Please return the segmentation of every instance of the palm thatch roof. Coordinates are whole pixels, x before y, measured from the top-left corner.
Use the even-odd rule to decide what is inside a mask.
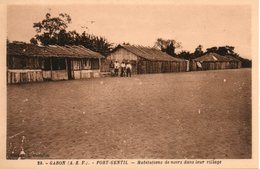
[[[55,45],[48,45],[50,46],[45,46],[45,49],[51,53],[52,53],[59,57],[73,57],[77,56],[72,52],[73,51],[67,50],[63,47],[62,47]]]
[[[31,44],[21,43],[9,43],[7,46],[7,55],[25,56],[35,57],[44,56],[48,57],[55,56],[57,56],[56,55],[48,51],[44,47]]]
[[[100,58],[104,58],[104,56],[99,53],[92,51],[88,49],[83,46],[60,46],[56,45],[42,46],[24,43],[9,43],[7,46],[7,55],[25,56],[32,57],[60,57],[79,58],[96,58],[96,59]]]
[[[234,61],[234,59],[224,56],[222,56],[216,53],[208,53],[204,55],[195,59],[193,59],[194,61],[203,62],[227,62]]]
[[[105,57],[98,53],[88,49],[81,45],[75,46],[77,45],[70,46],[66,45],[65,47],[70,48],[73,52],[89,58],[98,58],[102,57],[100,58],[105,58]]]
[[[233,61],[240,62],[242,61],[240,60],[239,59],[234,57],[234,56],[229,55],[225,55],[225,57],[226,57],[233,60]]]
[[[185,60],[178,58],[173,57],[169,55],[166,53],[154,48],[141,46],[127,45],[120,45],[114,50],[117,50],[119,48],[123,48],[128,51],[139,57],[149,60],[154,61],[170,61],[181,62],[185,61]]]

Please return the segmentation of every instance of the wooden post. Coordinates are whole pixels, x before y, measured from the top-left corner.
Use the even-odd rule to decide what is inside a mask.
[[[51,73],[51,80],[53,80],[52,77],[52,57],[50,57],[50,61]]]
[[[80,74],[80,79],[82,79],[82,73],[83,65],[83,61],[84,60],[80,59],[80,64],[79,68]]]
[[[99,69],[101,73],[101,58],[99,58]]]
[[[101,58],[99,58],[99,77],[101,77],[101,68],[102,70],[101,63],[102,65],[101,61]]]
[[[66,59],[65,57],[65,69],[67,73],[67,77],[69,81],[68,67],[67,57]]]
[[[136,74],[138,74],[138,58],[136,61]]]
[[[65,58],[65,67],[66,71],[68,71],[68,67],[67,58]]]

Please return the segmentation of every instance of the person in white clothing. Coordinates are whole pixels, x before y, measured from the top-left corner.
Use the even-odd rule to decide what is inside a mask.
[[[121,68],[121,77],[125,76],[125,72],[126,66],[123,60],[120,66]]]
[[[118,76],[118,73],[120,65],[119,64],[117,60],[116,60],[114,64],[114,70],[115,76]]]
[[[126,72],[127,78],[128,76],[131,77],[132,67],[132,66],[129,61],[126,66]]]

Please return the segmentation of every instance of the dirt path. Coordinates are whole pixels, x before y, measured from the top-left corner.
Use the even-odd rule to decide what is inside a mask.
[[[251,158],[251,69],[241,69],[239,70],[229,70],[194,72],[163,74],[137,75],[130,78],[103,78],[88,80],[65,81],[14,85],[8,85],[8,107],[7,120],[8,152],[10,156],[11,149],[20,152],[19,148],[10,148],[14,146],[18,147],[22,136],[26,136],[25,152],[32,158],[81,158],[85,159],[94,158],[167,158],[171,159],[194,158]],[[25,132],[12,138],[10,137],[21,131]]]

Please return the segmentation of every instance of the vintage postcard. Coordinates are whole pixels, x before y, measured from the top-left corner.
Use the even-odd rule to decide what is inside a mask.
[[[0,168],[6,169],[27,168],[258,168],[258,0],[209,1],[201,0],[125,1],[51,1],[43,0],[41,1],[0,1],[1,37],[1,128],[1,146]]]

